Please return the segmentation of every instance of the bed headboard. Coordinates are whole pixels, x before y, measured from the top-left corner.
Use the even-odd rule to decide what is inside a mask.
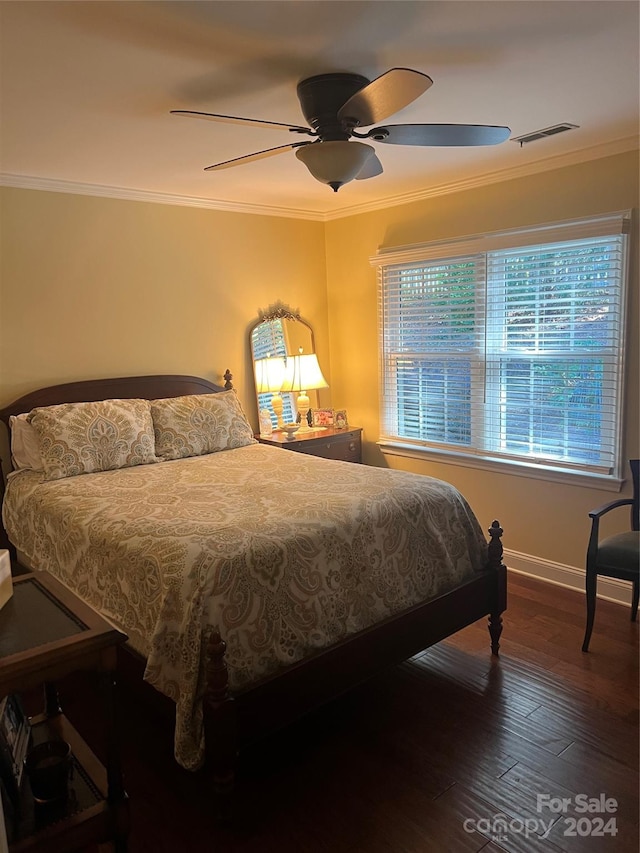
[[[160,375],[140,376],[87,380],[45,387],[29,393],[0,410],[0,420],[8,427],[10,416],[30,411],[37,406],[48,406],[70,402],[90,402],[108,399],[159,399],[187,395],[219,392],[232,389],[232,375],[228,369],[224,374],[225,384],[221,386],[202,378],[185,375]]]
[[[188,395],[214,393],[232,389],[232,373],[227,369],[223,377],[225,381],[224,387],[202,378],[185,375],[154,375],[87,380],[50,386],[36,390],[27,394],[0,410],[0,423],[4,424],[0,458],[0,504],[4,495],[5,473],[11,470],[9,420],[11,416],[31,411],[34,407],[55,405],[70,402],[90,402],[107,399],[158,399]],[[8,548],[13,551],[2,525],[0,520],[0,548]]]

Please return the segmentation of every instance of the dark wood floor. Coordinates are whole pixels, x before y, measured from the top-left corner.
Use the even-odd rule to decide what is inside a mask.
[[[128,706],[123,743],[123,758],[132,816],[131,853],[417,853],[579,851],[638,851],[638,629],[622,606],[599,601],[590,654],[581,653],[585,603],[581,594],[512,574],[499,662],[491,659],[484,620],[351,693],[324,710],[243,755],[236,827],[221,828],[214,821],[202,775],[187,773],[173,764],[171,736],[142,712]],[[66,699],[67,714],[91,739],[92,698],[75,689]],[[616,800],[614,813],[579,812],[579,794]],[[537,795],[569,800],[568,812],[537,811]]]

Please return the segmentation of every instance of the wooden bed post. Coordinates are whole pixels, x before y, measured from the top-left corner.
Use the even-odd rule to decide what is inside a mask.
[[[229,690],[228,670],[225,659],[226,645],[218,630],[214,630],[207,643],[206,681],[207,685],[205,697],[205,739],[207,751],[211,758],[211,765],[213,776],[214,791],[221,796],[221,800],[233,790],[235,779],[235,768],[238,749],[236,716],[234,702]],[[226,811],[224,804],[220,801],[217,806]]]
[[[488,531],[490,535],[490,541],[488,545],[488,567],[496,572],[499,582],[497,586],[498,596],[495,608],[489,614],[488,626],[491,639],[491,648],[492,654],[498,656],[499,650],[499,641],[502,631],[502,618],[501,614],[506,608],[506,567],[502,564],[503,550],[501,539],[503,530],[498,521],[494,520]]]

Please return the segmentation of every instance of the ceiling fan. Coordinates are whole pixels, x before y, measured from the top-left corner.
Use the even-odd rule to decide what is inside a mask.
[[[509,138],[510,128],[501,126],[454,124],[407,124],[376,126],[364,133],[359,130],[379,123],[414,101],[432,85],[432,79],[424,73],[406,68],[393,68],[371,81],[357,73],[329,73],[312,76],[297,84],[297,93],[308,127],[241,117],[186,110],[172,110],[171,114],[215,121],[273,128],[311,137],[312,141],[298,141],[245,155],[208,166],[205,171],[221,170],[296,149],[296,157],[305,164],[314,178],[336,190],[349,181],[367,179],[383,173],[382,165],[372,146],[355,140],[370,140],[386,144],[422,146],[472,146],[498,144]]]

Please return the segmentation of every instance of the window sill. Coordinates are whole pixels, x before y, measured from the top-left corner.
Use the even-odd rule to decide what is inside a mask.
[[[580,473],[566,469],[549,469],[535,463],[517,462],[510,460],[497,460],[479,456],[471,456],[449,450],[438,450],[422,446],[396,442],[390,439],[381,439],[376,443],[384,455],[405,457],[423,461],[428,460],[440,463],[472,468],[498,473],[586,488],[598,489],[603,491],[620,492],[624,480],[615,477],[589,473]]]

